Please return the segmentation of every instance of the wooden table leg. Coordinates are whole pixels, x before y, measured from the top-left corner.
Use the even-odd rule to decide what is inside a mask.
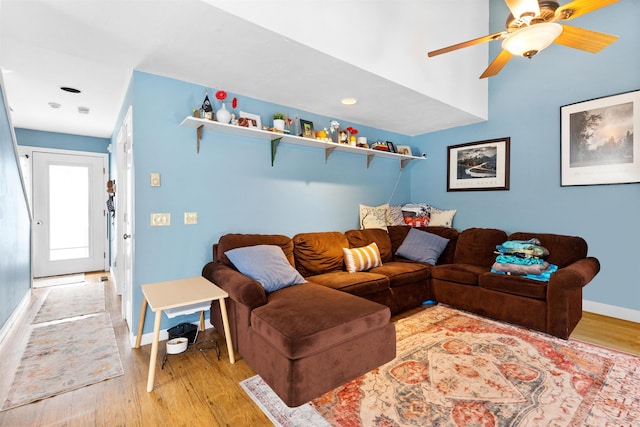
[[[139,322],[136,339],[135,348],[140,348],[141,341],[144,323],[146,314],[147,302],[146,298],[143,293],[142,303],[139,320]]]
[[[225,299],[220,297],[219,302],[221,311],[226,342],[228,349],[229,358],[231,364],[235,364],[235,358],[230,331],[228,317],[226,308]]]
[[[200,311],[200,331],[204,331],[205,329],[205,324],[204,311]]]
[[[154,330],[153,337],[149,366],[148,380],[147,387],[147,391],[150,392],[153,390],[154,384],[155,372],[159,338],[161,318],[162,318],[162,310],[157,310],[155,314]]]

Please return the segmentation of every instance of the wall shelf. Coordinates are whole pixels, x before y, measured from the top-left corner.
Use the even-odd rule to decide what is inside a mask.
[[[196,136],[197,152],[199,152],[201,138],[203,129],[238,136],[242,136],[267,140],[271,141],[271,161],[273,167],[278,147],[282,143],[322,149],[325,151],[325,162],[327,162],[330,155],[333,151],[341,151],[366,156],[366,166],[369,167],[371,160],[375,157],[379,157],[399,160],[401,171],[411,160],[424,160],[424,157],[420,157],[400,154],[322,141],[314,139],[290,135],[254,128],[250,128],[232,125],[195,117],[187,116],[179,125],[196,129]]]

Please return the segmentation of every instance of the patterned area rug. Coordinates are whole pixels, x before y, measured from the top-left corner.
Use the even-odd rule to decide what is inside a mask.
[[[109,313],[101,313],[79,319],[48,325],[32,325],[29,341],[14,378],[7,397],[0,410],[6,410],[122,375],[123,369]]]
[[[462,312],[440,305],[397,322],[397,357],[393,361],[314,400],[312,404],[331,425],[340,426],[549,426],[605,426],[638,425],[640,418],[640,358],[573,340],[566,341]]]
[[[33,287],[37,288],[68,284],[84,282],[85,281],[85,277],[84,273],[77,273],[79,274],[62,275],[45,277],[41,278],[37,278],[33,280]]]
[[[289,408],[284,403],[261,378],[260,376],[256,375],[240,382],[241,386],[245,391],[263,411],[273,423],[277,427],[330,427],[330,424],[308,403],[295,408]]]
[[[48,293],[43,304],[32,323],[41,323],[83,315],[105,311],[105,296],[104,283],[100,282],[92,283],[83,283],[59,286],[44,291]]]

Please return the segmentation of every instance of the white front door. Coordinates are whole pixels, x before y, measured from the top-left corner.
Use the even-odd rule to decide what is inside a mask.
[[[94,271],[103,271],[107,267],[106,210],[106,155],[60,154],[33,150],[32,185],[34,219],[33,224],[33,269],[34,277],[38,277]]]

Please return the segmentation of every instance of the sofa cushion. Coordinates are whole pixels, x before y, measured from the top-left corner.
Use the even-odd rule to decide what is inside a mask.
[[[388,307],[344,292],[340,292],[312,283],[285,288],[270,294],[268,303],[251,311],[251,330],[260,335],[282,354],[290,359],[299,359],[321,351],[388,325],[390,320],[390,311]]]
[[[545,300],[547,291],[547,282],[529,279],[522,277],[511,275],[504,275],[493,273],[484,273],[479,276],[478,283],[481,288],[490,289],[496,291],[502,292],[540,300]]]
[[[305,277],[325,273],[332,271],[344,271],[343,248],[349,247],[347,239],[343,233],[337,232],[314,232],[310,233],[300,233],[293,237],[295,262],[297,270]]]
[[[393,255],[391,241],[387,231],[380,229],[367,229],[363,230],[350,230],[344,233],[349,243],[349,247],[354,248],[363,247],[375,242],[378,247],[381,257],[382,263],[393,261]]]
[[[375,267],[382,265],[380,254],[377,246],[375,242],[363,247],[350,249],[348,248],[343,248],[344,260],[347,272],[352,273],[363,271],[367,271]]]
[[[334,289],[360,296],[365,296],[382,291],[390,287],[390,282],[388,277],[381,274],[369,272],[360,272],[350,273],[343,271],[335,271],[331,272],[307,277],[308,281]]]
[[[384,275],[389,279],[389,283],[392,288],[423,282],[428,280],[430,276],[430,267],[424,264],[416,262],[400,261],[396,261],[387,263],[370,270],[369,272]]]
[[[457,239],[460,233],[454,228],[442,227],[418,227],[416,229],[428,232],[449,239],[449,242],[438,260],[437,264],[450,264],[454,262],[454,257]],[[395,253],[402,243],[411,229],[409,226],[388,226],[388,233],[392,247],[392,252]]]
[[[478,279],[479,275],[489,272],[491,268],[468,264],[463,264],[449,264],[436,266],[431,268],[431,274],[434,279],[437,279],[454,282],[461,284],[472,285],[478,285]]]
[[[250,277],[260,283],[266,292],[272,292],[282,288],[306,282],[304,278],[294,269],[287,259],[280,247],[275,245],[257,245],[233,249],[224,253],[237,269],[243,274]]]
[[[518,232],[510,235],[508,240],[528,240],[534,237],[538,239],[545,248],[549,251],[549,255],[546,259],[549,263],[554,264],[561,268],[565,267],[579,260],[587,257],[588,249],[586,241],[581,237],[544,233]]]
[[[395,254],[414,261],[417,261],[432,265],[436,264],[439,257],[448,244],[449,240],[440,236],[420,230],[412,228],[408,233],[403,242]]]
[[[504,242],[507,238],[506,233],[502,230],[487,228],[470,228],[461,232],[457,241],[454,258],[454,263],[468,264],[480,266],[489,267],[495,262],[496,254],[495,256],[496,246]]]
[[[237,248],[258,245],[275,245],[280,246],[287,259],[293,267],[295,265],[293,251],[294,247],[293,242],[290,237],[282,235],[245,234],[227,234],[220,237],[216,250],[217,258],[213,260],[220,262],[228,266],[233,267],[233,265],[225,254],[226,251]]]

